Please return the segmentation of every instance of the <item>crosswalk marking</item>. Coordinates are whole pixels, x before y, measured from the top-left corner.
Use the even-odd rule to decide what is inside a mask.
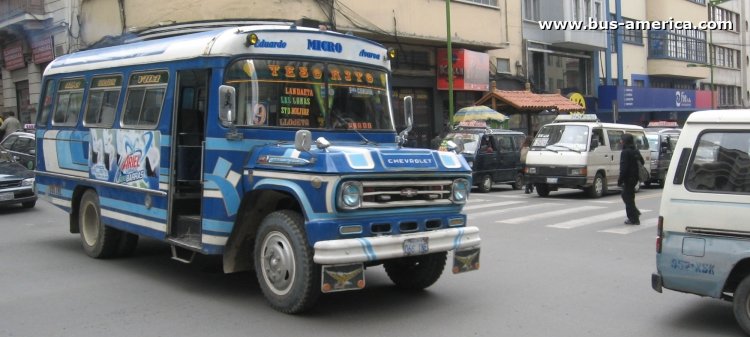
[[[638,231],[655,227],[657,224],[657,218],[652,218],[641,221],[641,225],[622,225],[615,228],[605,230],[601,230],[597,232],[620,234],[624,235],[633,233]]]
[[[568,221],[546,226],[552,228],[571,229],[600,222],[615,219],[625,219],[626,215],[625,210],[618,210],[620,211],[611,212]],[[642,213],[650,212],[650,210],[645,210],[641,210]]]
[[[477,212],[468,214],[468,219],[470,220],[479,217],[487,215],[493,215],[500,214],[508,212],[528,209],[533,208],[537,208],[549,206],[556,206],[561,204],[551,203],[542,203],[540,204],[534,204],[523,206],[519,206],[511,208],[498,209],[489,211]]]
[[[484,208],[503,206],[511,205],[516,204],[522,203],[525,201],[502,201],[504,202],[499,202],[486,204],[482,204],[467,206],[464,207],[463,210],[470,210]]]
[[[579,206],[574,208],[570,208],[554,211],[532,214],[527,215],[520,217],[495,221],[498,223],[506,223],[517,224],[545,218],[568,214],[575,213],[588,210],[592,210],[604,208],[603,206]]]

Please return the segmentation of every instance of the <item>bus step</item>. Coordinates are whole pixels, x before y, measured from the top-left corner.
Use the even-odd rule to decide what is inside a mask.
[[[196,252],[185,248],[174,245],[171,246],[172,255],[172,259],[184,263],[188,264],[192,262],[196,254]]]

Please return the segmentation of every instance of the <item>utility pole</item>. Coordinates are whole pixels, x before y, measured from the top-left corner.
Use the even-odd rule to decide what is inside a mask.
[[[451,30],[450,7],[450,0],[446,0],[446,9],[447,31],[447,49],[446,54],[448,65],[448,82],[449,116],[448,125],[451,125],[453,121],[452,122],[454,111],[453,86],[453,62],[451,38]]]

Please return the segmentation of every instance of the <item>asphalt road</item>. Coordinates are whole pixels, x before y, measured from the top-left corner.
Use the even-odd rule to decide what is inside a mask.
[[[650,288],[650,276],[654,269],[655,222],[661,190],[648,188],[637,195],[637,203],[643,212],[641,227],[623,225],[624,209],[618,192],[593,201],[574,190],[554,192],[547,199],[499,186],[490,194],[473,193],[467,208],[470,224],[480,227],[482,240],[481,270],[453,276],[447,269],[442,278],[426,291],[414,293],[395,290],[380,266],[366,270],[367,289],[323,296],[317,306],[308,314],[293,316],[278,313],[267,306],[252,273],[222,274],[219,258],[200,256],[189,266],[170,259],[169,247],[153,240],[142,240],[133,258],[100,260],[88,258],[80,248],[78,236],[68,233],[66,214],[41,200],[32,211],[8,206],[0,208],[0,336],[108,336],[564,336],[743,336],[733,317],[731,303],[666,290],[661,295]]]

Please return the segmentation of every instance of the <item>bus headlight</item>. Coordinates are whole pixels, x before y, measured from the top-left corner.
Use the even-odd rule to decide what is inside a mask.
[[[360,207],[362,202],[362,196],[363,192],[362,183],[358,181],[350,181],[342,184],[338,203],[340,208],[349,209],[355,209]]]
[[[467,201],[470,191],[471,187],[469,181],[466,179],[460,178],[462,179],[457,179],[453,181],[451,193],[451,198],[453,202],[458,203],[464,203]]]

